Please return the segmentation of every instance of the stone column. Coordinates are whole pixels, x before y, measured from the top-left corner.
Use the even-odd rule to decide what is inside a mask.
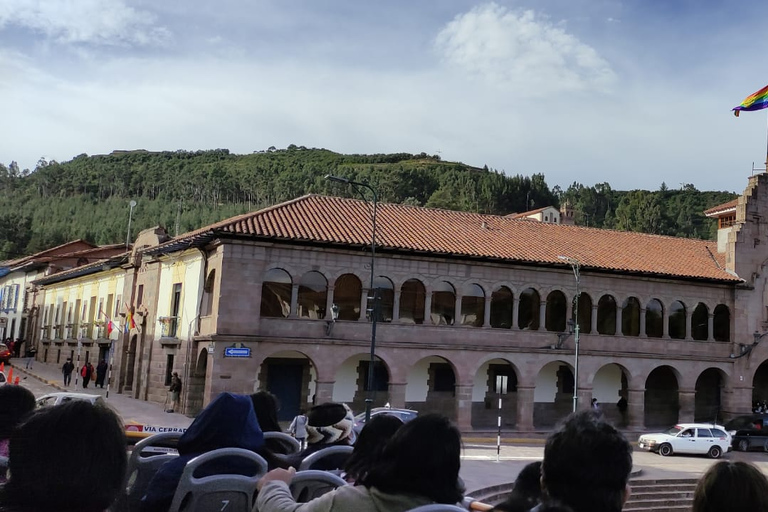
[[[714,341],[713,329],[714,325],[714,316],[713,312],[708,314],[707,327],[707,340],[710,341]]]
[[[664,307],[662,313],[662,338],[669,339],[669,321],[668,308]]]
[[[639,337],[643,338],[647,338],[646,331],[646,309],[644,308],[640,308],[640,316],[639,321],[640,319]]]
[[[615,334],[618,335],[623,335],[623,329],[622,325],[623,317],[623,309],[619,306],[617,304],[616,311],[616,327]]]
[[[532,431],[534,428],[533,420],[534,404],[534,387],[524,387],[518,384],[517,391],[517,407],[516,411],[517,421],[517,430],[523,432]]]
[[[424,325],[432,325],[431,310],[431,305],[432,293],[428,288],[425,293],[425,318]]]
[[[685,335],[685,339],[687,340],[691,340],[692,338],[692,313],[687,307],[686,310],[686,316]]]
[[[540,302],[539,321],[539,331],[546,331],[546,307],[547,303],[545,299]]]
[[[691,423],[694,421],[695,405],[695,389],[679,389],[678,393],[679,401],[679,408],[678,423]]]
[[[645,429],[644,420],[644,401],[645,389],[628,389],[628,407],[627,411],[628,417],[628,427],[630,430],[641,431]]]
[[[407,383],[389,383],[389,402],[391,406],[395,408],[405,408],[406,404],[406,389]]]
[[[333,397],[334,386],[335,382],[333,381],[316,381],[315,400],[315,404],[320,404],[332,401]]]
[[[296,318],[298,315],[298,291],[299,285],[295,282],[292,286],[291,297],[291,310],[289,316],[291,318]]]
[[[399,321],[400,315],[400,309],[401,289],[395,289],[394,292],[393,311],[393,315],[392,322],[394,323]]]
[[[519,296],[515,295],[513,298],[512,322],[511,329],[515,330],[519,330],[518,322]]]
[[[591,334],[596,334],[598,333],[597,326],[598,306],[595,302],[592,306],[591,319]]]
[[[327,289],[326,300],[326,307],[325,320],[333,320],[333,314],[332,310],[334,294],[334,285],[329,285]]]
[[[484,308],[483,323],[482,327],[487,328],[491,327],[490,321],[491,305],[491,295],[486,295],[484,304]]]
[[[456,384],[455,389],[455,394],[457,417],[457,425],[460,431],[467,432],[472,430],[471,419],[472,421],[472,392],[473,386],[464,384]]]
[[[454,326],[458,326],[461,325],[461,311],[462,309],[461,304],[462,300],[461,296],[457,295],[456,294],[455,301]]]
[[[368,311],[367,313],[368,303],[368,297],[371,292],[372,291],[366,288],[362,288],[361,299],[360,312],[360,316],[358,321],[367,321],[367,317]]]

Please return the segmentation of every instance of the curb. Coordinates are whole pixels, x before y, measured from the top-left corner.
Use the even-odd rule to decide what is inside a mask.
[[[29,369],[22,367],[9,363],[9,364],[14,370],[27,375],[43,383],[55,388],[60,391],[67,391],[63,386],[59,384],[55,381],[51,381],[40,376],[34,373]]]

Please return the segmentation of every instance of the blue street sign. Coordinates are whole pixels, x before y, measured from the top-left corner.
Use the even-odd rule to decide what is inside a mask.
[[[224,357],[232,357],[236,358],[251,357],[251,349],[247,348],[227,347],[224,352]]]

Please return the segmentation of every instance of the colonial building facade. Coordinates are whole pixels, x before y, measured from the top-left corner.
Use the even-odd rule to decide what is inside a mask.
[[[344,401],[360,412],[367,394],[368,372],[372,372],[376,404],[445,412],[465,431],[495,427],[499,395],[505,429],[523,432],[546,430],[573,408],[574,387],[580,408],[597,399],[606,414],[629,430],[638,431],[684,421],[721,419],[750,410],[754,400],[768,400],[768,344],[760,343],[768,327],[768,292],[764,267],[768,258],[768,174],[753,175],[743,195],[724,211],[736,219],[721,224],[718,243],[390,204],[378,204],[375,259],[371,254],[371,204],[357,200],[311,195],[225,221],[170,239],[160,227],[140,233],[131,253],[79,270],[34,281],[43,310],[74,304],[82,322],[102,301],[122,328],[107,337],[90,335],[93,344],[113,348],[114,389],[141,399],[163,402],[172,371],[183,375],[182,408],[191,416],[222,391],[247,393],[266,388],[282,399],[281,419],[289,419],[301,408],[329,400]],[[60,357],[55,347],[72,345],[50,329],[63,321],[52,314],[36,327],[39,358],[54,362]],[[374,314],[376,364],[369,366]],[[623,413],[615,404],[624,397],[629,405]],[[506,376],[506,388],[496,389],[498,376]],[[578,364],[575,328],[578,321]]]

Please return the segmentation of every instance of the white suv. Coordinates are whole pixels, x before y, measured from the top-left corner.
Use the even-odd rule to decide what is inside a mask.
[[[674,453],[687,454],[705,454],[712,458],[719,458],[722,454],[731,450],[731,436],[723,426],[711,424],[687,423],[676,425],[662,433],[640,435],[638,442],[638,448],[658,453],[663,456],[668,456]]]

